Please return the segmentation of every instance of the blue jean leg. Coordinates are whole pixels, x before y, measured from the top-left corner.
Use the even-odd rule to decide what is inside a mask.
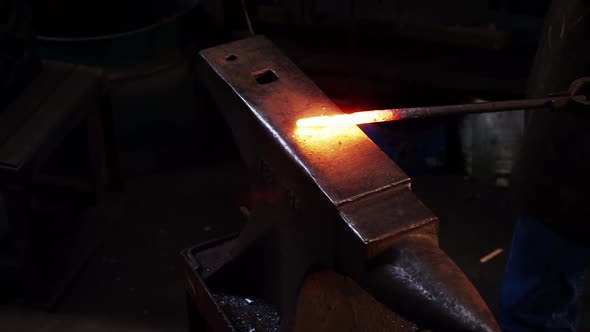
[[[579,301],[583,288],[585,272],[590,262],[590,250],[584,247],[566,240],[556,234],[535,218],[523,214],[519,219],[513,236],[511,248],[502,286],[500,316],[501,325],[504,332],[512,332],[577,331],[581,318]]]

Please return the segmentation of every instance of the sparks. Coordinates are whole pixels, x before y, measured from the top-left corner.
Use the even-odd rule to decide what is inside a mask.
[[[354,125],[379,122],[392,121],[400,119],[399,113],[394,110],[374,110],[372,111],[366,111],[328,116],[320,116],[301,119],[297,121],[297,127],[318,127],[339,126]]]

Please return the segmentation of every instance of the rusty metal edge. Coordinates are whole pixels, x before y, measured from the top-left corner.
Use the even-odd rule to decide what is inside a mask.
[[[212,329],[216,332],[237,332],[213,296],[199,272],[200,265],[191,255],[193,252],[200,251],[213,247],[221,243],[228,241],[237,237],[240,233],[232,233],[223,237],[213,239],[192,247],[186,249],[181,252],[181,256],[185,259],[187,271],[186,279],[190,297],[196,305],[203,318]]]

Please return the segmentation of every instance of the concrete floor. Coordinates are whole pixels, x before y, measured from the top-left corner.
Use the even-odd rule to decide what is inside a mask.
[[[0,325],[3,331],[19,332],[122,331],[186,331],[183,264],[178,253],[184,248],[237,229],[239,217],[238,204],[240,196],[247,192],[243,169],[235,162],[224,162],[219,164],[188,168],[184,170],[141,178],[129,185],[125,193],[113,200],[122,210],[121,216],[62,300],[53,313],[25,307],[7,306],[0,308]],[[414,189],[425,203],[430,206],[441,219],[441,245],[465,271],[491,306],[495,308],[498,302],[498,294],[506,253],[485,264],[479,264],[479,258],[497,248],[508,248],[514,218],[503,190],[477,185],[456,176],[425,176],[414,178]]]

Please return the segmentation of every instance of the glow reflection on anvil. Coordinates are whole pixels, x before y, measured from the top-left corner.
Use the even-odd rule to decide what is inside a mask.
[[[352,148],[351,145],[355,145],[366,137],[363,131],[357,125],[340,125],[342,126],[320,127],[296,127],[294,131],[293,138],[303,150],[304,153],[312,154],[317,152],[318,156],[329,156],[342,150]]]

